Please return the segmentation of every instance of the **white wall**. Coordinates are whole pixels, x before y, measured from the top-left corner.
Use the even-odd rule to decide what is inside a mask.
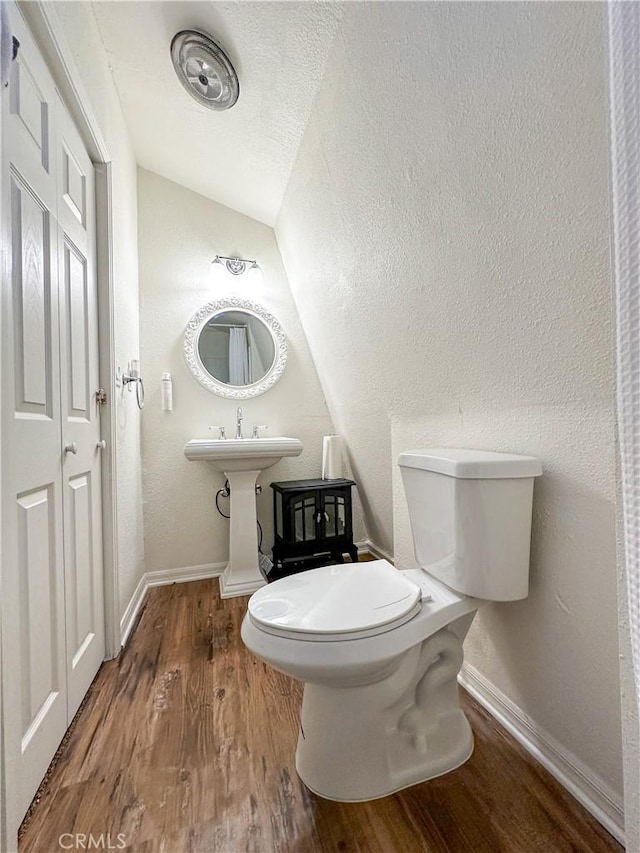
[[[217,514],[214,501],[216,490],[224,485],[224,476],[205,463],[188,462],[183,454],[184,444],[193,437],[210,437],[209,425],[226,425],[228,435],[234,436],[237,402],[213,395],[193,378],[183,356],[183,333],[190,318],[202,305],[230,294],[228,287],[214,286],[210,279],[210,262],[216,254],[257,259],[264,273],[264,285],[243,289],[245,297],[259,302],[279,319],[288,338],[288,359],[282,379],[262,396],[243,402],[245,435],[251,435],[252,425],[267,424],[271,435],[289,435],[300,438],[305,446],[301,457],[284,460],[260,476],[264,491],[258,500],[258,514],[265,531],[265,551],[270,551],[272,540],[272,493],[267,484],[275,480],[320,476],[322,435],[334,431],[280,259],[273,229],[150,172],[140,169],[138,175],[141,324],[141,368],[146,380],[146,401],[143,417],[143,461],[145,544],[146,565],[148,572],[221,562],[228,560],[228,522]],[[173,377],[174,410],[170,413],[161,411],[161,374],[167,370]],[[229,501],[222,500],[222,506],[228,513]]]
[[[348,5],[290,181],[275,233],[336,428],[346,435],[354,465],[367,497],[366,520],[371,537],[387,547],[394,537],[397,562],[412,562],[410,532],[394,461],[399,451],[413,446],[446,445],[529,452],[542,458],[545,474],[536,487],[530,598],[520,604],[490,605],[478,616],[467,645],[467,659],[616,798],[622,789],[616,598],[613,370],[609,255],[607,121],[601,4],[384,3]]]
[[[139,334],[137,244],[136,162],[119,101],[90,4],[73,2],[55,2],[55,12],[62,26],[67,45],[74,59],[111,157],[113,176],[113,264],[115,344],[117,361],[126,366],[128,358],[138,356]],[[131,398],[110,389],[119,395],[117,464],[118,544],[117,560],[119,577],[120,611],[123,613],[144,570],[140,438],[140,418]]]

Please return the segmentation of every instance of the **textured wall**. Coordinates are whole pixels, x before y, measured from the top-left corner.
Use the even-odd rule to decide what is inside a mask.
[[[387,548],[394,537],[397,562],[412,562],[410,534],[394,461],[398,451],[414,446],[444,444],[532,453],[542,458],[546,474],[536,487],[531,596],[520,604],[488,606],[477,619],[467,645],[467,660],[616,793],[622,790],[616,606],[613,371],[608,241],[607,122],[601,4],[350,4],[334,45],[276,227],[285,266],[336,427],[346,435],[353,464],[366,493],[366,520],[371,538]]]
[[[245,435],[250,435],[254,424],[268,424],[270,435],[290,435],[301,439],[305,449],[299,458],[284,460],[260,476],[264,491],[258,500],[258,513],[265,529],[265,550],[270,551],[272,540],[272,494],[267,485],[274,480],[320,476],[322,436],[333,431],[311,356],[289,289],[272,229],[150,172],[139,170],[139,247],[140,253],[142,370],[146,379],[147,398],[143,417],[143,446],[145,547],[146,567],[150,571],[221,562],[228,558],[228,522],[217,514],[214,501],[215,491],[224,485],[224,476],[205,463],[188,462],[183,454],[184,444],[193,437],[209,437],[208,425],[227,425],[227,435],[233,435],[238,402],[213,395],[193,378],[183,356],[183,336],[188,320],[204,303],[227,296],[227,290],[213,286],[209,278],[210,262],[216,253],[257,259],[264,273],[264,285],[246,290],[246,297],[260,302],[281,321],[288,340],[288,360],[282,379],[264,395],[242,403]],[[161,373],[167,371],[173,376],[174,411],[161,412],[160,387]],[[228,500],[222,505],[228,512]]]
[[[56,2],[55,10],[62,26],[111,157],[113,178],[113,266],[115,345],[117,362],[126,367],[129,358],[137,357],[139,349],[137,239],[136,162],[119,101],[90,4],[73,2]],[[131,397],[119,397],[117,416],[118,425],[117,478],[118,569],[121,614],[125,609],[144,570],[140,435],[140,418]]]

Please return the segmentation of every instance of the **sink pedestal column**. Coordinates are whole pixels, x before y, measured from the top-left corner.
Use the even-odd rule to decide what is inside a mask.
[[[225,598],[249,595],[267,583],[259,567],[255,486],[260,470],[225,472],[230,485],[230,552],[229,562],[220,578],[220,590],[221,598]]]

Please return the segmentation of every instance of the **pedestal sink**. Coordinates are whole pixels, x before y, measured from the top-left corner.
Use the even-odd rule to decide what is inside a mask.
[[[184,454],[189,461],[206,461],[224,474],[229,482],[231,491],[230,508],[230,537],[229,562],[220,579],[220,593],[222,598],[249,595],[266,583],[259,566],[255,486],[257,478],[262,471],[274,465],[284,457],[294,457],[300,455],[304,447],[298,439],[285,437],[249,439],[193,439],[184,446]]]

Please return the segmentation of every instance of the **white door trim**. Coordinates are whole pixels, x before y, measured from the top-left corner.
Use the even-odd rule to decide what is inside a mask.
[[[38,43],[60,93],[78,128],[88,149],[91,158],[94,163],[107,163],[111,160],[107,146],[87,95],[80,75],[53,3],[48,0],[17,0],[17,4]]]
[[[103,407],[101,421],[102,437],[106,442],[106,449],[103,453],[102,464],[103,560],[104,568],[105,636],[105,654],[108,659],[117,657],[121,648],[120,637],[119,584],[117,558],[117,503],[116,480],[117,440],[115,394],[115,349],[114,326],[113,262],[112,171],[111,162],[94,163],[95,172],[97,241],[98,317],[99,347],[99,368],[101,387],[107,390],[107,402]]]
[[[117,465],[117,440],[115,408],[112,396],[115,392],[115,360],[112,243],[113,226],[112,213],[112,175],[110,154],[58,18],[54,3],[43,0],[18,0],[18,5],[32,32],[48,64],[56,85],[74,120],[87,147],[96,171],[97,267],[99,302],[99,369],[101,386],[107,391],[107,402],[102,411],[102,438],[107,442],[107,452],[103,454],[102,472],[103,542],[105,596],[105,645],[107,658],[116,657],[120,650],[120,623],[117,560],[117,498],[115,489]]]
[[[4,170],[0,168],[0,328],[3,328],[2,306],[4,301],[1,282],[8,280],[9,270],[10,243],[8,221],[3,214],[6,202],[3,178]],[[6,779],[7,773],[5,768],[0,774],[0,850],[9,850],[7,829],[8,803]],[[0,680],[0,757],[5,764],[7,752],[5,748],[4,736],[3,686]],[[5,89],[0,79],[0,155],[2,151],[4,103],[8,96],[8,89]],[[0,601],[3,595],[2,556],[2,527],[0,524]],[[2,670],[2,608],[0,608],[0,674]],[[0,380],[0,444],[1,446],[3,413],[2,408],[2,389]],[[0,378],[2,375],[2,349],[0,345]],[[2,516],[2,497],[0,488],[0,520]],[[2,466],[0,460],[0,482],[2,482]]]

